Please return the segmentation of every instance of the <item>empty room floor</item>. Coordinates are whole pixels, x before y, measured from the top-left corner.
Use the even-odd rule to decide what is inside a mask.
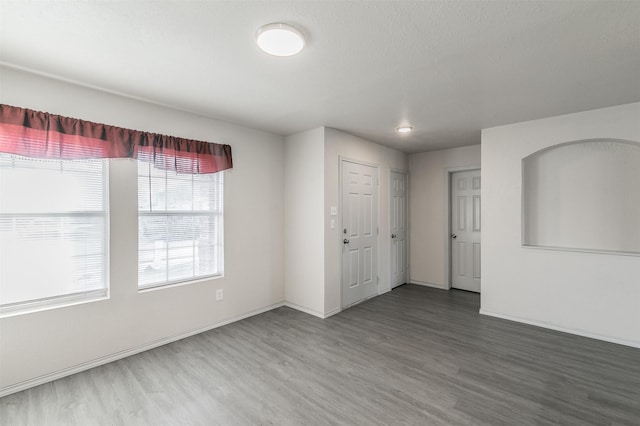
[[[270,425],[440,425],[640,425],[640,350],[521,324],[478,315],[480,295],[456,290],[446,291],[407,284],[324,320],[284,307],[0,399],[0,425]]]

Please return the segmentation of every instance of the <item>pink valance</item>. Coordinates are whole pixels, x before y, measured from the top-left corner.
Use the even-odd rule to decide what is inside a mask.
[[[161,169],[175,171],[179,173],[198,174],[213,173],[232,168],[231,146],[133,130],[6,105],[0,103],[0,152],[28,157],[64,159],[132,158],[151,163]]]

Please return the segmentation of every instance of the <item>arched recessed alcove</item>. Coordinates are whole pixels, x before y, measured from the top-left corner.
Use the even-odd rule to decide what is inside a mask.
[[[540,247],[611,252],[640,255],[640,142],[616,139],[589,139],[564,143],[535,152],[522,160],[523,245]]]

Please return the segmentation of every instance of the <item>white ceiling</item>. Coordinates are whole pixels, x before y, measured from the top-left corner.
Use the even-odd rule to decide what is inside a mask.
[[[640,1],[471,1],[99,1],[26,1],[0,0],[0,61],[7,65],[23,68],[279,134],[286,135],[321,126],[333,127],[410,153],[479,143],[481,128],[632,102],[640,101]],[[253,39],[260,25],[279,21],[294,24],[307,35],[307,48],[289,59],[273,57],[259,51]],[[410,135],[398,135],[393,129],[402,124],[411,124],[416,130]]]

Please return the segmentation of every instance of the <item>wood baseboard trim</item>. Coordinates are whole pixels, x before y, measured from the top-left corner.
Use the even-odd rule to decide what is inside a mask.
[[[539,321],[529,320],[517,317],[495,313],[486,310],[480,309],[479,314],[484,315],[511,321],[522,323],[552,330],[594,339],[636,348],[640,348],[640,342],[595,334],[578,330],[562,327]]]

